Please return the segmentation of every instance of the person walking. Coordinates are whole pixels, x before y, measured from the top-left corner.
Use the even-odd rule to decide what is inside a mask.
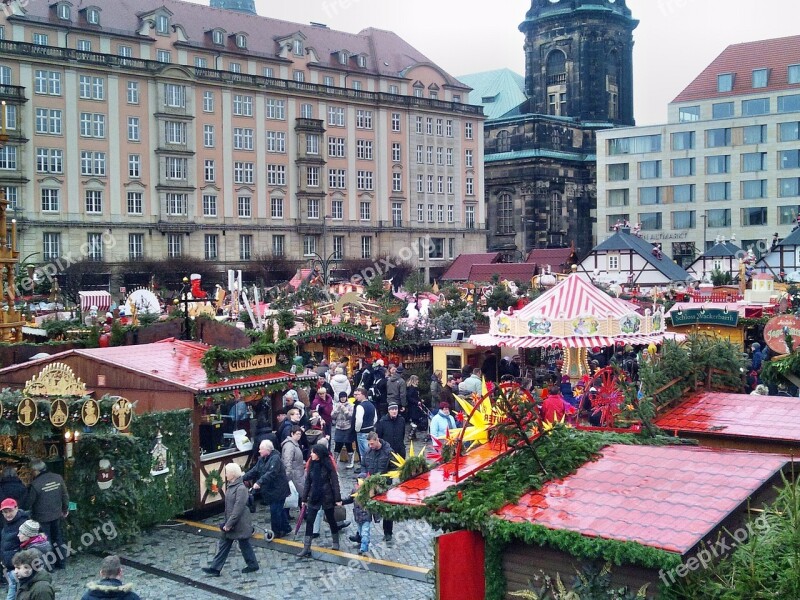
[[[247,507],[248,491],[244,485],[241,467],[236,463],[228,463],[224,468],[226,487],[224,510],[225,522],[221,525],[222,537],[219,541],[217,551],[210,565],[202,568],[202,572],[215,577],[219,577],[234,541],[238,541],[239,547],[247,566],[241,570],[243,574],[259,571],[259,565],[250,540],[254,532],[251,515]],[[271,443],[265,440],[262,445]]]
[[[357,442],[360,459],[363,463],[364,457],[368,450],[367,441],[367,434],[373,431],[377,421],[377,411],[375,405],[367,398],[367,391],[363,388],[358,388],[354,393],[355,401],[353,416],[353,428]]]
[[[355,440],[355,434],[352,427],[352,419],[354,410],[354,406],[348,402],[348,397],[344,392],[340,392],[338,400],[334,406],[332,412],[333,426],[334,458],[338,458],[343,448],[347,450],[349,462],[346,468],[353,468],[355,455],[353,444]]]
[[[335,517],[334,506],[342,506],[342,502],[338,476],[335,464],[327,447],[322,444],[315,444],[311,450],[311,455],[306,468],[306,475],[302,503],[306,508],[306,526],[303,549],[297,554],[298,558],[306,558],[311,557],[311,547],[314,523],[320,510],[322,510],[331,530],[332,544],[332,549],[339,551],[339,528]]]
[[[273,531],[275,538],[285,537],[291,530],[284,508],[285,499],[290,493],[287,475],[281,460],[280,454],[275,452],[273,444],[268,440],[263,440],[259,448],[260,457],[256,464],[243,476],[243,481],[254,481],[252,488],[255,492],[259,492],[263,501],[270,506],[270,526]]]
[[[369,449],[362,463],[361,472],[360,477],[366,477],[370,475],[383,474],[388,473],[390,468],[392,448],[389,443],[379,437],[376,432],[371,432],[367,437]],[[392,541],[393,529],[393,521],[385,519],[383,521],[384,541],[388,542]]]
[[[388,413],[379,420],[375,432],[379,438],[386,441],[392,450],[404,458],[406,455],[405,442],[405,418],[399,414],[399,408],[397,404],[393,402],[388,405]]]
[[[427,429],[427,421],[426,416],[427,412],[422,405],[419,389],[419,379],[417,375],[411,375],[407,383],[406,393],[408,410],[407,417],[410,422],[410,430],[409,439],[412,440],[416,439],[416,435],[418,428]]]
[[[291,434],[284,441],[282,445],[281,455],[283,464],[288,478],[294,485],[299,497],[302,497],[305,474],[305,462],[300,444],[300,439],[303,432],[301,428],[294,427]],[[288,519],[289,513],[288,507],[285,511]]]
[[[387,410],[389,405],[394,404],[398,405],[405,416],[407,408],[407,385],[405,381],[398,371],[397,367],[391,366],[389,369],[389,376],[387,380],[386,392]]]
[[[95,582],[89,582],[87,585],[87,590],[80,600],[140,600],[140,596],[133,591],[133,584],[129,583],[122,583],[122,571],[120,557],[115,555],[111,555],[104,558],[101,564],[100,571],[100,580]]]
[[[69,516],[69,498],[66,485],[63,478],[59,474],[48,472],[45,462],[37,459],[32,462],[30,467],[34,476],[29,488],[26,506],[30,511],[31,518],[39,523],[41,530],[51,542],[55,555],[54,569],[65,569],[67,554],[60,520]]]

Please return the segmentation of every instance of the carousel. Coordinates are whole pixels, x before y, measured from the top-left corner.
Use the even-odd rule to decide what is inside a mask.
[[[664,339],[675,336],[666,331],[663,311],[659,308],[654,312],[648,309],[642,315],[638,305],[610,296],[576,274],[572,274],[519,310],[489,312],[490,330],[488,334],[473,335],[468,339],[472,345],[484,347],[506,347],[518,349],[537,349],[560,348],[563,352],[564,363],[562,372],[574,381],[590,374],[588,349],[612,347],[616,345],[646,346],[663,343]]]

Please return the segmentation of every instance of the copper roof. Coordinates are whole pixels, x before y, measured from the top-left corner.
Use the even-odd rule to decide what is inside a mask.
[[[791,90],[800,92],[800,84],[788,84],[788,66],[800,63],[800,35],[742,43],[729,46],[674,99],[672,103],[746,95],[763,94],[783,90]],[[752,84],[752,70],[769,69],[768,87],[753,89]],[[733,88],[728,92],[717,92],[717,75],[735,73]]]

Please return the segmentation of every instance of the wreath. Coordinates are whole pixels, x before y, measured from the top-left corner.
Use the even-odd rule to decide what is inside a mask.
[[[207,492],[211,494],[218,494],[222,486],[223,482],[220,472],[216,469],[212,469],[207,475],[205,481],[205,487]]]
[[[355,495],[355,498],[361,506],[365,506],[367,502],[376,496],[387,492],[391,483],[389,479],[384,475],[379,474],[369,476],[364,479]]]

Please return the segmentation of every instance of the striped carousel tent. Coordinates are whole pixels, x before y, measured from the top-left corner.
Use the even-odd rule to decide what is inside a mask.
[[[490,333],[470,336],[470,343],[484,347],[502,346],[518,348],[538,348],[556,346],[567,348],[588,348],[613,346],[617,341],[636,345],[662,342],[664,337],[664,316],[643,316],[638,313],[640,306],[626,301],[612,297],[574,273],[553,287],[520,310],[508,315],[504,313],[490,317],[492,322]]]

